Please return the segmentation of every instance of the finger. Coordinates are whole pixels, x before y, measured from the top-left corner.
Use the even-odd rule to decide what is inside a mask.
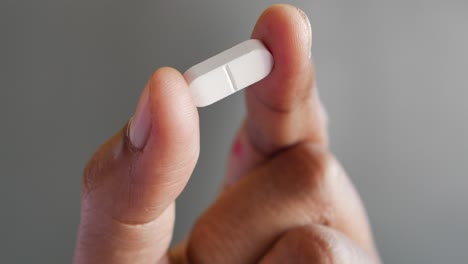
[[[174,217],[174,201],[186,184],[194,168],[199,152],[199,132],[197,111],[188,92],[188,87],[181,74],[174,69],[164,68],[155,72],[149,81],[142,94],[135,113],[129,125],[114,136],[99,149],[88,164],[83,177],[81,220],[78,237],[75,259],[75,263],[155,263],[165,254],[170,242]]]
[[[372,238],[365,211],[353,186],[336,161],[322,146],[310,144],[301,143],[278,154],[270,161],[259,167],[224,191],[213,205],[198,220],[189,238],[187,249],[187,256],[190,263],[254,263],[260,258],[281,234],[294,227],[312,224],[319,224],[329,226],[340,231],[368,251],[374,251]]]
[[[270,154],[280,149],[294,144],[305,139],[309,138],[316,143],[325,141],[325,131],[321,107],[316,91],[313,87],[315,80],[314,70],[310,58],[312,36],[310,23],[304,12],[295,7],[288,5],[274,5],[265,11],[259,19],[252,34],[252,38],[261,39],[274,55],[275,64],[271,74],[263,80],[247,90],[246,95],[248,113],[246,121],[247,125],[246,129],[251,143],[263,153]]]
[[[283,234],[263,258],[261,259],[260,264],[293,263],[315,263],[319,264],[334,263],[338,264],[342,263],[353,264],[375,264],[380,263],[378,257],[372,256],[355,243],[342,234],[332,229],[318,225],[310,225],[292,229]]]
[[[247,113],[244,126],[240,130],[234,144],[228,167],[228,182],[232,182],[257,164],[262,163],[264,159],[299,142],[306,141],[327,145],[325,112],[320,102],[315,85],[315,73],[310,58],[312,36],[310,23],[305,14],[297,8],[289,5],[274,5],[266,10],[260,17],[252,34],[252,38],[260,39],[266,45],[273,55],[275,62],[273,70],[267,78],[255,84],[246,91]]]

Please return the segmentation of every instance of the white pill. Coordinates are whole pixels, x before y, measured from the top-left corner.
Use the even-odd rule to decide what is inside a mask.
[[[202,107],[212,104],[240,90],[265,78],[271,71],[273,67],[273,57],[260,40],[251,39],[241,43],[233,47],[190,68],[184,73],[184,77],[189,84],[189,88],[196,105]]]

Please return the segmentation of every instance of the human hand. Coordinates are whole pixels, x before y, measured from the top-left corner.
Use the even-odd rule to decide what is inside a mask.
[[[190,97],[187,85],[181,74],[174,69],[164,68],[155,72],[145,87],[131,122],[101,147],[87,165],[83,178],[81,220],[74,263],[330,263],[379,263],[364,209],[354,188],[339,164],[328,150],[325,113],[318,97],[313,66],[310,60],[311,32],[310,25],[304,13],[293,7],[285,5],[274,5],[264,12],[255,27],[252,37],[263,41],[275,57],[275,65],[271,74],[265,79],[247,89],[246,96],[248,114],[239,132],[229,159],[225,185],[220,196],[200,218],[184,243],[170,251],[169,246],[173,231],[175,198],[181,193],[194,169],[199,153],[199,130],[197,109]]]

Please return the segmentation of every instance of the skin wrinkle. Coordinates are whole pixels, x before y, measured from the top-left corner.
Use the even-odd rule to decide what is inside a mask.
[[[124,156],[128,155],[132,156],[138,153],[138,150],[128,143],[131,143],[127,136],[122,138],[122,131],[128,131],[128,121],[127,124],[114,136],[110,140],[100,147],[90,160],[84,170],[82,180],[83,191],[82,194],[85,198],[92,192],[98,189],[108,177],[106,172],[112,167],[115,162]],[[113,146],[113,150],[109,150],[109,145]],[[111,142],[115,142],[115,144],[110,144]]]
[[[370,261],[370,257],[365,257],[361,251],[358,251],[358,248],[352,246],[352,242],[346,237],[342,234],[337,231],[331,229],[327,230],[326,227],[319,227],[323,230],[319,230],[319,237],[318,241],[320,241],[328,248],[327,252],[331,260],[335,263],[345,263],[350,262],[356,263],[360,262],[367,263]],[[379,261],[374,260],[376,264]]]
[[[126,206],[122,207],[121,205],[121,201],[115,201],[111,211],[107,215],[115,221],[129,226],[132,225],[136,226],[140,226],[149,224],[155,220],[157,220],[160,214],[155,214],[157,212],[162,212],[166,209],[166,205],[162,204],[159,204],[152,207],[148,206],[143,207],[140,205],[135,203],[134,201],[139,201],[144,199],[145,194],[141,195],[138,191],[138,189],[135,191],[136,188],[131,187],[139,184],[130,184],[126,184],[128,190],[126,196]],[[147,214],[154,214],[156,215],[149,218],[144,216],[138,218],[143,218],[146,220],[132,220],[126,219],[130,217],[118,216],[125,212],[134,209],[135,207],[139,207],[139,209],[143,211]]]
[[[133,146],[128,136],[129,126],[128,122],[121,130],[127,133],[118,133],[125,136],[114,136],[110,141],[117,141],[118,144],[113,144],[116,150],[110,151],[105,144],[104,148],[100,148],[90,161],[85,169],[83,180],[84,191],[83,192],[84,200],[88,200],[89,195],[94,192],[108,180],[116,180],[116,183],[120,185],[126,189],[124,194],[126,206],[123,209],[119,201],[114,200],[114,205],[110,208],[121,208],[117,211],[125,211],[125,208],[132,208],[134,200],[138,200],[138,192],[135,192],[133,186],[138,185],[137,176],[135,170],[141,155],[145,149],[139,149]],[[114,173],[102,173],[108,171],[113,165],[122,156],[128,156],[123,159],[130,159],[126,174],[124,178],[129,180],[119,180],[114,177],[109,177]],[[195,161],[193,157],[198,155],[191,155],[186,161],[181,161],[177,163],[167,163],[168,167],[163,168],[159,167],[154,170],[164,170],[166,175],[180,172],[192,166]],[[130,221],[121,217],[117,217],[112,213],[113,209],[108,213],[112,219],[123,224],[132,225],[144,225],[151,222],[153,219],[142,221]],[[184,180],[177,177],[173,177],[166,181],[161,181],[158,185],[166,187],[175,186],[181,183]],[[162,206],[157,206],[150,208],[148,207],[143,210],[147,211],[152,211],[155,209],[163,210]],[[193,148],[195,154],[197,154],[196,148]],[[113,153],[112,157],[107,155]]]
[[[283,114],[289,114],[302,105],[307,101],[312,94],[312,90],[317,89],[314,85],[315,79],[314,71],[311,63],[308,63],[303,66],[307,69],[303,69],[302,67],[295,72],[290,73],[288,70],[287,73],[293,77],[286,76],[284,81],[281,86],[286,87],[304,87],[302,88],[293,88],[294,94],[293,99],[289,98],[286,100],[279,100],[273,102],[275,103],[268,102],[261,96],[255,87],[261,86],[259,84],[255,84],[252,90],[257,100],[273,112]],[[298,85],[296,82],[300,82],[297,80],[292,80],[299,76],[307,76],[307,78],[304,82],[302,79],[303,84]],[[278,68],[273,68],[273,71],[278,70]],[[275,73],[273,72],[270,74],[275,75]],[[284,71],[284,67],[282,70]],[[305,73],[301,72],[305,71]]]
[[[309,155],[313,155],[304,159],[309,160],[313,160],[315,165],[308,169],[304,168],[305,173],[301,173],[306,180],[306,184],[303,184],[303,180],[298,182],[298,190],[302,197],[298,199],[309,205],[302,207],[304,211],[309,217],[309,222],[317,223],[325,225],[331,225],[333,221],[332,222],[333,209],[330,205],[327,191],[330,185],[330,177],[328,172],[327,159],[325,154],[318,154],[314,151],[309,150],[308,153],[314,153]],[[306,148],[312,149],[316,149],[315,146],[308,143],[310,145]],[[321,212],[318,214],[310,214],[310,211],[317,212]],[[308,174],[312,171],[312,175]],[[319,158],[314,158],[314,156]]]
[[[154,225],[157,225],[160,220],[161,219],[156,218],[146,222],[128,222],[122,221],[118,219],[112,217],[109,219],[115,223],[121,226],[123,226],[130,229],[142,229],[149,228]],[[170,206],[166,208],[166,210],[170,210]]]
[[[303,151],[299,152],[304,160],[304,164],[308,165],[302,169],[299,164],[299,166],[292,165],[293,169],[292,174],[299,175],[301,176],[294,176],[302,179],[297,182],[295,189],[290,192],[294,193],[299,193],[301,198],[297,199],[309,205],[302,207],[304,214],[309,216],[309,222],[319,223],[328,226],[332,225],[334,217],[334,209],[333,209],[329,190],[334,184],[336,177],[330,173],[329,167],[330,161],[328,152],[323,150],[320,146],[308,142],[304,142],[294,147],[297,149],[307,149],[305,156]],[[281,170],[282,167],[287,168],[287,167],[280,164],[278,169],[274,165],[270,172]],[[292,157],[283,157],[284,160],[299,160]],[[321,212],[318,214],[310,214],[310,211]],[[310,164],[306,164],[308,160]]]
[[[170,188],[182,184],[184,179],[177,177],[166,177],[167,175],[178,174],[183,170],[187,170],[193,166],[194,161],[190,159],[186,162],[181,162],[182,166],[174,166],[174,170],[170,171],[166,168],[157,167],[153,173],[153,178],[164,178],[164,180],[152,183],[146,182],[137,182],[135,179],[135,165],[129,167],[129,181],[119,181],[126,189],[126,207],[118,210],[121,211],[125,211],[129,208],[134,207],[134,202],[145,198],[138,198],[140,194],[144,197],[147,193],[141,193],[137,187],[142,186],[143,189],[161,189],[170,190],[176,188]],[[142,209],[147,212],[153,212],[165,210],[166,204],[161,202],[151,207],[147,206]],[[154,220],[152,219],[141,221],[130,221],[113,216],[117,221],[125,223],[129,225],[141,225]],[[175,189],[174,192],[166,194],[167,198],[178,195]],[[120,208],[119,201],[114,201],[116,208]],[[162,170],[166,173],[162,174],[157,172]],[[137,159],[130,164],[137,164]],[[152,218],[157,218],[157,215]]]
[[[107,178],[103,172],[108,170],[111,166],[114,160],[113,158],[108,158],[107,155],[108,152],[105,146],[100,148],[97,152],[91,159],[88,164],[85,168],[83,175],[82,182],[83,190],[82,194],[86,197],[92,192],[102,185],[102,182]]]
[[[326,261],[327,262],[322,264],[330,263],[330,264],[334,262],[332,252],[328,243],[322,239],[321,238],[317,239],[316,240],[317,237],[313,233],[311,237],[309,237],[308,242],[313,242],[311,243],[317,246],[318,246],[319,250],[316,251],[320,256],[325,257]]]
[[[272,159],[264,168],[258,168],[251,173],[257,174],[272,175],[278,175],[271,178],[271,181],[264,182],[263,188],[267,190],[281,190],[280,195],[284,197],[283,204],[283,208],[295,208],[289,215],[294,215],[297,220],[301,214],[304,220],[299,222],[303,224],[312,222],[332,225],[330,210],[322,207],[330,207],[327,202],[323,203],[323,198],[327,196],[326,190],[330,183],[327,169],[328,159],[320,147],[315,146],[310,143],[306,143],[301,146],[297,146],[282,155]],[[226,235],[233,235],[232,231],[216,231],[217,222],[211,222],[217,219],[216,215],[220,213],[216,211],[215,216],[212,212],[199,220],[195,227],[197,231],[196,235],[194,239],[200,238],[209,239],[206,234],[222,236],[224,240],[231,241]],[[283,210],[269,203],[269,194],[255,197],[257,203],[266,205],[264,214],[266,218],[276,218],[278,213]],[[241,214],[233,213],[239,217],[231,221],[228,226],[231,230],[242,229],[242,223],[251,221],[248,218],[256,215],[255,211],[248,211]],[[265,244],[280,233],[272,233],[273,237],[265,237]],[[284,183],[287,178],[280,176],[285,174],[293,176],[287,181],[291,183]],[[199,257],[193,252],[197,252],[198,247],[194,247],[191,258]],[[216,245],[204,244],[206,246],[216,246],[219,243],[211,242]],[[278,226],[274,228],[281,232],[281,227]],[[201,223],[203,227],[201,230],[197,228]],[[240,237],[248,237],[249,234],[245,234]],[[239,243],[232,245],[230,241],[227,245],[234,246]],[[221,252],[226,250],[225,245]],[[320,212],[319,214],[311,213],[312,212]],[[290,161],[296,162],[290,165]],[[243,179],[249,179],[248,175]],[[247,217],[244,221],[243,216]],[[250,241],[244,241],[245,244]]]
[[[166,212],[163,213],[163,218],[144,224],[137,225],[124,223],[118,221],[114,221],[112,225],[114,229],[120,230],[120,232],[116,232],[114,233],[119,233],[125,230],[128,235],[124,239],[117,236],[112,235],[114,232],[101,232],[97,234],[101,236],[107,237],[108,240],[121,245],[128,245],[127,249],[133,250],[137,250],[145,247],[141,246],[144,245],[155,240],[158,241],[164,241],[169,240],[172,236],[172,232],[154,232],[154,226],[157,226],[161,228],[165,228],[168,224],[168,229],[172,229],[172,226],[169,221],[163,221],[165,216]],[[143,241],[137,234],[146,230],[155,234],[144,237]],[[174,209],[169,207],[168,207],[169,212]],[[111,219],[112,221],[115,219]]]
[[[313,257],[315,261],[320,260],[320,263],[326,264],[329,263],[333,263],[333,253],[329,245],[320,234],[317,225],[306,225],[293,228],[285,232],[277,239],[269,252],[264,257],[260,263],[281,263],[277,261],[278,256],[280,260],[289,259],[294,259],[298,263],[310,263]],[[272,259],[276,257],[277,259]]]
[[[300,91],[303,91],[302,95],[296,97],[299,98],[299,103],[293,103],[291,107],[284,107],[286,106],[279,107],[269,104],[264,100],[260,96],[254,89],[253,92],[257,100],[274,113],[284,116],[284,118],[291,118],[287,115],[296,115],[295,111],[306,111],[298,108],[307,108],[316,101],[312,94],[316,88],[312,86],[314,78],[310,78],[307,82],[308,84],[304,87],[312,87],[305,89],[295,89],[296,93],[300,95]],[[248,125],[247,128],[249,132],[247,136],[248,141],[255,150],[256,151],[266,156],[264,148],[260,147],[260,145],[256,143],[260,141],[253,138],[262,138],[261,131],[257,129],[255,129],[256,125]],[[322,113],[318,118],[322,124],[324,118],[321,117]],[[323,123],[320,127],[324,127]],[[249,121],[248,124],[252,124]],[[324,138],[321,135],[320,138]],[[272,148],[277,148],[273,146]],[[317,140],[320,141],[320,139]]]
[[[281,143],[276,144],[282,147],[280,147],[272,145],[267,149],[275,149],[275,151],[274,152],[268,151],[263,150],[263,149],[257,141],[260,141],[253,138],[261,138],[260,130],[256,129],[252,132],[251,133],[252,129],[249,130],[250,133],[247,133],[247,138],[246,136],[247,141],[255,152],[267,158],[276,156],[278,153],[282,153],[282,152],[294,147],[295,146],[303,143],[309,141],[309,139],[304,139],[296,142],[290,145],[287,145],[283,143]]]
[[[199,154],[199,148],[195,147],[189,152],[193,152],[192,153],[187,155],[189,157],[188,158],[180,160],[177,162],[158,162],[158,166],[154,168],[154,172],[151,174],[155,175],[155,178],[158,178],[158,174],[157,171],[164,171],[165,176],[166,175],[173,174],[178,174],[183,171],[193,167],[193,165],[197,163],[198,158]],[[165,184],[169,182],[176,182],[183,181],[186,179],[180,179],[172,177],[170,179],[166,179],[169,177],[164,177],[167,181],[165,183],[163,182],[160,184]]]
[[[113,223],[117,225],[113,225],[105,224],[101,221],[102,228],[91,228],[83,227],[88,236],[88,240],[81,240],[79,247],[86,248],[93,245],[93,243],[89,244],[89,241],[95,241],[96,239],[104,243],[119,244],[122,249],[126,250],[137,251],[145,247],[146,244],[154,240],[154,238],[159,241],[169,241],[172,236],[172,232],[164,233],[155,232],[154,236],[146,236],[146,240],[141,240],[141,237],[138,235],[144,228],[152,232],[157,231],[150,225],[143,225],[137,226],[131,225],[127,225],[120,223]],[[164,213],[162,218],[150,224],[159,226],[161,228],[166,228],[165,226],[161,226],[160,224],[169,225],[166,229],[172,229],[171,221],[165,221],[165,217],[171,216]],[[124,229],[127,234],[125,238],[115,234],[122,233]],[[115,230],[115,232],[105,228],[112,226],[112,230]],[[95,230],[92,234],[89,232]],[[173,208],[169,208],[169,210],[173,210]]]
[[[129,220],[121,217],[117,217],[113,216],[114,220],[128,225],[145,225],[155,220],[159,217],[159,214],[155,214],[155,216],[148,219],[146,219],[148,217],[142,217],[146,220]],[[159,203],[152,206],[145,206],[140,208],[140,210],[147,213],[148,214],[154,214],[155,212],[164,211],[167,207],[168,206],[164,203]],[[137,198],[133,198],[129,197],[129,201],[127,207],[122,209],[121,210],[121,211],[125,211],[132,208],[134,203],[131,201],[138,200],[142,199],[138,197],[138,193],[137,191],[133,191],[132,193],[136,193]],[[176,192],[175,191],[173,195],[167,195],[170,196],[175,196]],[[144,196],[146,194],[143,194],[143,198]],[[136,206],[140,207],[139,205]]]
[[[200,259],[201,254],[200,253],[199,246],[203,246],[204,250],[211,252],[218,252],[223,249],[217,248],[216,249],[217,243],[193,243],[194,239],[188,241],[186,251],[186,258],[190,264],[202,263],[203,259],[204,258]],[[218,231],[220,223],[216,221],[204,226],[210,226],[210,229],[204,228],[200,228],[196,229],[197,236],[202,237],[207,241],[213,241],[213,238],[216,238],[216,234],[220,231]],[[203,218],[199,218],[194,226],[196,226],[203,221]],[[227,241],[230,241],[229,238],[225,237]],[[221,224],[221,230],[223,227]],[[193,233],[189,236],[193,236]],[[216,263],[211,261],[210,263]],[[228,247],[230,244],[228,242]],[[206,246],[209,245],[209,247]]]
[[[300,104],[294,104],[294,103],[288,106],[285,106],[285,105],[281,103],[273,104],[269,103],[261,97],[255,89],[253,89],[253,93],[258,101],[262,103],[265,107],[274,113],[276,113],[282,115],[288,115],[292,113],[295,110],[300,107]],[[289,85],[284,85],[287,86]]]

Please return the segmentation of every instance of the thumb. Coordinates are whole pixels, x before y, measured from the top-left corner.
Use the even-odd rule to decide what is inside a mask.
[[[163,258],[171,240],[174,217],[174,201],[184,188],[195,166],[199,152],[199,136],[198,113],[189,93],[187,85],[181,74],[174,69],[162,68],[154,73],[143,91],[135,113],[128,125],[100,147],[86,167],[83,178],[82,194],[81,219],[75,256],[75,263],[155,263]]]

